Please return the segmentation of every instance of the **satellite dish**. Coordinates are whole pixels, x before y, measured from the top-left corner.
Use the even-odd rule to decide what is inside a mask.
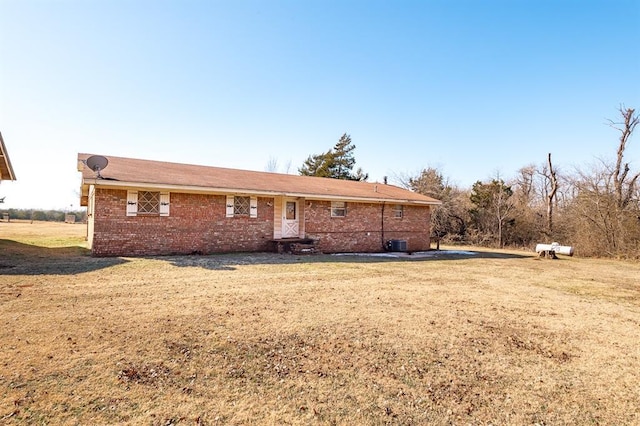
[[[95,155],[88,158],[85,163],[90,169],[97,173],[97,177],[101,179],[100,171],[107,167],[108,163],[108,159],[103,156]]]

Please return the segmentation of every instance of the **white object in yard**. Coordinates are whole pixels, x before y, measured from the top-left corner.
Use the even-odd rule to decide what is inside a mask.
[[[564,255],[573,256],[574,252],[574,248],[571,246],[563,246],[556,242],[549,244],[537,244],[535,249],[536,253],[547,252],[553,252],[556,254],[560,254]]]

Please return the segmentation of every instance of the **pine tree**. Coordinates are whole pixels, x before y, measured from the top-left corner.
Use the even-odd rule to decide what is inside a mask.
[[[332,177],[330,167],[331,154],[329,150],[328,152],[321,154],[310,155],[305,161],[302,166],[299,170],[299,174],[306,176],[328,177]]]
[[[354,174],[352,171],[356,163],[353,152],[357,146],[352,144],[351,137],[345,133],[341,137],[332,149],[324,153],[320,154],[310,155],[299,170],[300,175],[310,176],[327,177],[348,180],[364,181],[368,179],[368,174],[364,173],[362,169],[358,168]]]

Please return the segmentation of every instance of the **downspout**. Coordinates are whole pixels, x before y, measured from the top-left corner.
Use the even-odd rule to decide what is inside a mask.
[[[381,213],[381,244],[383,252],[385,249],[386,251],[385,245],[384,226],[384,215],[385,207],[385,203],[383,200],[382,204]]]

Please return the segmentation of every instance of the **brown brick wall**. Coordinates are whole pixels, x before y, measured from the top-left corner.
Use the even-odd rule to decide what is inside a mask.
[[[125,216],[127,190],[97,189],[95,196],[95,221],[92,253],[97,256],[127,256],[152,255],[255,251],[267,251],[271,247],[269,240],[273,238],[273,198],[258,198],[258,218],[240,217],[227,218],[225,211],[226,197],[221,195],[210,195],[171,193],[169,217],[152,216]]]
[[[346,217],[331,217],[330,210],[331,202],[307,201],[305,209],[306,236],[318,240],[318,250],[325,253],[344,252],[379,252],[384,250],[383,243],[392,239],[406,240],[408,251],[421,251],[430,249],[430,208],[422,206],[404,206],[403,218],[395,218],[392,206],[372,203],[347,203],[347,212]]]
[[[97,188],[95,192],[94,229],[92,252],[97,256],[126,256],[234,252],[268,251],[272,249],[274,226],[274,199],[258,197],[258,218],[240,217],[227,218],[225,211],[226,197],[222,195],[185,194],[172,192],[170,202],[170,216],[126,216],[127,191]],[[306,237],[319,240],[318,251],[327,253],[342,252],[379,252],[384,250],[383,243],[392,239],[406,240],[408,251],[428,250],[430,245],[429,232],[430,211],[428,207],[404,206],[403,219],[394,218],[392,206],[384,205],[384,232],[381,232],[383,205],[370,203],[347,203],[347,217],[333,219],[330,215],[330,202],[301,200],[300,212],[304,212]]]

